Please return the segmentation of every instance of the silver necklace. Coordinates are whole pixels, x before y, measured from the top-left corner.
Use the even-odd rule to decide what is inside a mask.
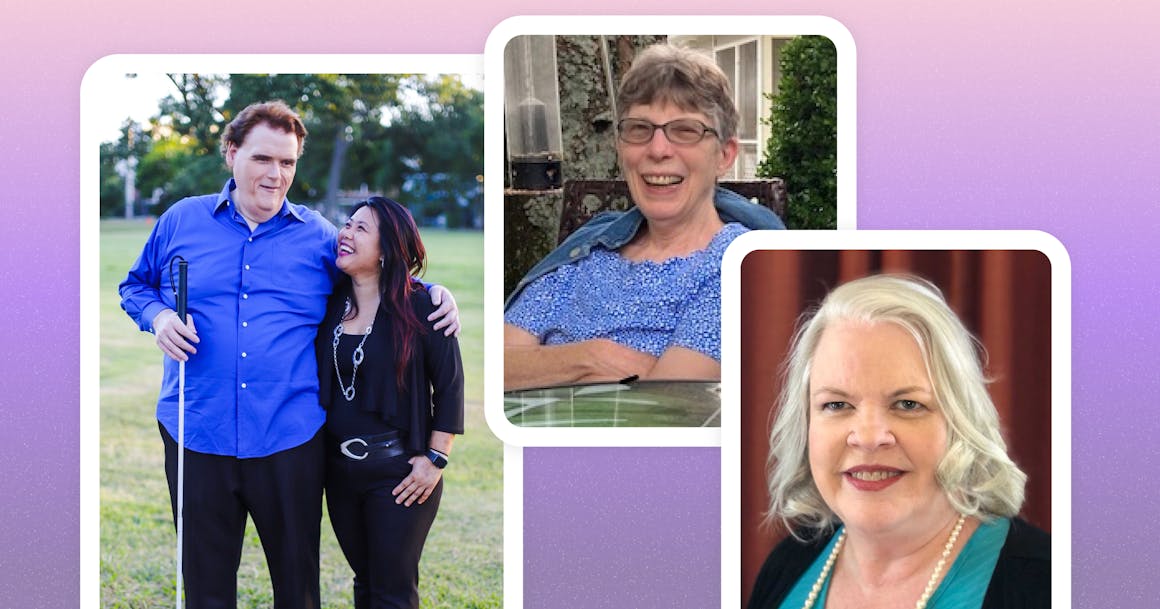
[[[352,401],[355,395],[355,382],[359,366],[364,358],[364,354],[363,347],[373,328],[373,323],[368,325],[362,338],[353,353],[352,358],[353,367],[351,383],[348,388],[344,385],[338,365],[337,348],[341,337],[344,331],[344,327],[341,320],[334,331],[332,346],[334,365],[339,384],[344,396],[347,401]]]
[[[939,577],[960,533],[965,520],[965,515],[960,514],[935,568],[922,594],[915,605],[915,609],[924,609],[932,595]],[[844,527],[841,533],[826,561],[818,578],[814,583],[806,599],[803,609],[811,609],[815,603],[822,587],[829,575],[846,538],[847,531]]]

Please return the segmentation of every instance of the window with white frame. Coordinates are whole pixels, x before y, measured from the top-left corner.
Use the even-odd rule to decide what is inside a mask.
[[[771,104],[767,96],[776,93],[780,75],[779,57],[781,48],[791,37],[784,36],[733,35],[671,35],[670,42],[699,51],[712,58],[728,77],[741,116],[738,128],[739,155],[731,171],[722,177],[726,179],[751,179],[755,177],[757,167],[765,151],[770,129],[763,121],[769,117]]]
[[[766,105],[762,103],[761,57],[758,37],[732,39],[721,37],[714,41],[714,60],[729,78],[740,115],[737,135],[740,146],[738,157],[730,174],[725,177],[736,179],[754,179],[759,157],[761,134],[760,110]]]

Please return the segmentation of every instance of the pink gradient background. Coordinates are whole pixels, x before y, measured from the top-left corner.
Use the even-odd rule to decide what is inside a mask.
[[[1153,404],[1160,388],[1160,325],[1157,321],[1160,263],[1154,243],[1160,231],[1160,49],[1153,31],[1160,22],[1160,3],[1126,1],[984,1],[956,4],[911,1],[835,2],[641,0],[635,14],[820,14],[836,18],[850,30],[858,48],[858,216],[860,228],[1041,229],[1056,235],[1069,250],[1073,265],[1073,550],[1075,607],[1153,607],[1160,595],[1158,548],[1160,521],[1147,515],[1160,503],[1158,421]],[[89,64],[110,53],[482,53],[487,34],[502,18],[522,14],[623,14],[628,6],[619,1],[386,3],[344,0],[251,5],[217,0],[177,6],[145,1],[78,2],[53,1],[9,5],[0,21],[0,56],[4,57],[0,117],[0,169],[5,181],[0,257],[0,344],[6,346],[0,359],[0,464],[5,522],[0,529],[0,596],[7,607],[75,607],[79,594],[78,351],[79,261],[79,86]],[[718,528],[719,509],[711,501],[673,507],[679,518],[660,513],[658,526]],[[525,498],[536,498],[537,482],[570,451],[528,451]],[[716,489],[717,451],[689,450],[694,472]],[[677,479],[666,480],[665,450],[633,454],[662,486]],[[527,581],[527,607],[548,607],[551,591]],[[704,586],[719,586],[717,547],[704,560]],[[648,585],[688,584],[689,574],[658,571]],[[612,469],[591,474],[605,490],[618,488],[618,472]],[[527,502],[528,531],[551,506]],[[614,606],[594,580],[592,606]],[[568,517],[566,505],[554,517]]]

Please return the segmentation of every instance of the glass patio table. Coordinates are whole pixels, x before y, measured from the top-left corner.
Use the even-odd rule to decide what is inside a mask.
[[[716,381],[636,381],[629,383],[603,383],[518,390],[505,393],[504,408],[507,419],[514,425],[528,427],[720,427],[720,383]]]

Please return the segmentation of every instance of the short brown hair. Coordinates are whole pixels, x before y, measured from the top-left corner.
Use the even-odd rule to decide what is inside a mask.
[[[298,144],[298,155],[301,156],[305,139],[308,133],[299,115],[284,102],[279,99],[265,102],[251,104],[242,110],[226,127],[221,136],[221,152],[225,157],[231,145],[241,147],[250,130],[255,126],[264,123],[273,128],[279,129],[297,136]]]
[[[663,43],[648,47],[637,55],[628,71],[623,76],[617,98],[619,119],[633,106],[669,102],[684,110],[704,113],[712,121],[721,141],[727,141],[735,136],[740,117],[732,96],[732,88],[726,75],[709,57],[692,50]]]

